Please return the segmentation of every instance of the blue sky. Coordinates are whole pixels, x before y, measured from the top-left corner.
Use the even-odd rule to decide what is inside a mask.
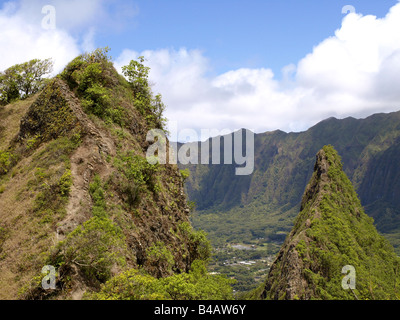
[[[101,46],[110,46],[116,56],[127,47],[139,51],[172,47],[177,48],[183,47],[200,49],[210,59],[214,72],[219,73],[242,67],[254,68],[269,67],[278,75],[284,66],[291,63],[296,63],[310,51],[312,47],[333,34],[340,24],[343,17],[342,8],[350,3],[361,14],[373,14],[379,17],[384,16],[397,0],[360,0],[356,1],[338,0],[301,1],[297,0],[276,1],[258,0],[249,1],[237,0],[143,0],[134,2],[137,13],[122,30],[110,32],[103,29],[99,33],[97,42]]]
[[[54,58],[57,73],[78,54],[99,47],[110,46],[117,70],[140,55],[144,55],[151,70],[150,77],[155,93],[161,93],[167,106],[166,117],[180,128],[232,130],[244,127],[260,132],[278,129],[286,131],[301,131],[328,117],[365,117],[373,113],[400,110],[400,10],[400,3],[396,0],[309,0],[305,1],[293,0],[270,1],[266,0],[131,0],[10,0],[0,2],[0,70],[32,58]],[[56,26],[50,30],[44,30],[42,23],[45,16],[41,11],[46,4],[55,8]],[[342,14],[342,10],[345,5],[354,7],[355,13]]]

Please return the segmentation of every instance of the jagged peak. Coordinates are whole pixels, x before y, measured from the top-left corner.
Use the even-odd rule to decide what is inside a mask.
[[[340,157],[333,147],[328,145],[323,147],[316,156],[315,170],[305,191],[301,206],[301,211],[297,217],[293,228],[288,236],[271,268],[261,297],[272,299],[350,299],[357,297],[364,299],[388,298],[396,296],[397,289],[392,286],[397,276],[398,260],[391,246],[376,230],[373,224],[373,220],[366,215],[350,181],[342,169],[342,163]],[[357,273],[357,288],[353,291],[346,291],[341,287],[342,275],[341,270],[346,264],[354,267]],[[385,286],[385,290],[374,289],[366,290],[371,282],[376,288]]]
[[[301,203],[301,211],[306,207],[307,203],[316,197],[316,195],[320,194],[324,188],[324,186],[333,180],[336,177],[328,172],[341,172],[343,168],[341,158],[333,146],[329,145],[325,145],[316,155],[316,161],[314,167],[314,172],[312,177],[310,181],[305,190]]]
[[[332,166],[333,165],[337,167],[340,171],[343,167],[340,155],[337,152],[334,148],[334,147],[330,145],[326,145],[317,153],[316,157],[316,161],[314,169],[322,172],[327,172],[328,167]]]

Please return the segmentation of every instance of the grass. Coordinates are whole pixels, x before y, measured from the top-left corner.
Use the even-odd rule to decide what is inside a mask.
[[[37,94],[25,100],[21,100],[11,104],[4,106],[0,106],[0,150],[6,150],[10,141],[18,134],[19,130],[19,124],[22,117],[27,111],[30,106],[35,100],[37,98]]]

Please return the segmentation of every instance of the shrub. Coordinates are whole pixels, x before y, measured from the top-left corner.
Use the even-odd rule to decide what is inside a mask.
[[[164,289],[168,294],[171,299],[176,300],[233,300],[232,285],[236,281],[228,279],[224,276],[218,275],[209,275],[204,261],[196,260],[191,264],[191,270],[189,273],[185,273],[161,279],[160,280]]]
[[[157,279],[141,271],[135,269],[131,269],[109,280],[98,293],[89,293],[84,296],[85,299],[96,300],[163,300],[167,299],[167,293],[165,292]]]
[[[183,180],[184,181],[185,181],[190,177],[190,173],[189,169],[185,168],[187,169],[181,170],[180,171],[181,176]]]
[[[12,163],[12,159],[13,157],[11,153],[9,152],[4,151],[0,151],[0,175],[5,174],[7,173]]]
[[[134,155],[131,151],[126,154],[122,155],[115,159],[114,164],[120,172],[122,172],[129,181],[133,181],[135,186],[139,188],[143,188],[146,184],[153,188],[153,178],[154,174],[158,171],[158,164],[150,164],[147,159],[143,157],[138,155]]]
[[[212,247],[208,239],[207,238],[207,234],[202,230],[195,231],[191,225],[188,222],[184,222],[178,225],[178,229],[184,236],[188,238],[190,246],[189,250],[193,260],[199,260],[208,261],[211,255],[211,251]]]
[[[50,259],[50,264],[60,268],[60,274],[68,270],[73,265],[77,266],[86,276],[89,281],[93,280],[104,281],[108,279],[111,275],[111,267],[116,263],[122,265],[125,263],[122,253],[125,247],[124,235],[120,229],[108,218],[94,217],[78,227],[68,235],[66,239],[58,244]]]
[[[68,169],[67,169],[60,179],[58,185],[60,189],[60,192],[62,196],[68,196],[72,185],[73,184],[71,171]]]
[[[104,285],[98,293],[87,294],[84,298],[95,300],[233,300],[232,285],[235,281],[220,275],[208,275],[204,261],[194,261],[190,272],[179,274],[164,278],[157,279],[148,275],[142,270],[131,269],[111,279]]]
[[[146,250],[147,258],[146,263],[150,265],[150,266],[153,271],[152,273],[158,276],[162,276],[162,271],[166,271],[168,273],[172,273],[172,268],[175,262],[173,254],[167,248],[164,243],[159,241],[154,244]]]
[[[107,216],[105,195],[100,178],[97,174],[94,178],[94,181],[90,184],[89,189],[90,194],[92,198],[93,204],[92,212],[94,217],[101,217],[106,218]]]

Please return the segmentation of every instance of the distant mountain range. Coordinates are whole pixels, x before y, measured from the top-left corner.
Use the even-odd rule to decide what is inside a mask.
[[[400,247],[400,112],[374,114],[364,119],[347,118],[343,119],[329,118],[317,124],[304,132],[296,133],[287,133],[278,130],[255,135],[255,171],[249,176],[235,176],[235,164],[205,165],[179,165],[183,168],[188,168],[191,174],[186,183],[186,191],[190,200],[196,203],[196,211],[192,218],[194,226],[199,227],[207,231],[215,245],[221,245],[227,242],[243,242],[256,239],[282,242],[293,225],[294,219],[299,211],[302,194],[313,172],[315,154],[325,145],[332,145],[342,157],[344,170],[354,186],[368,215],[374,218],[376,227],[392,244],[399,253]],[[224,146],[224,139],[221,139],[221,151]]]

